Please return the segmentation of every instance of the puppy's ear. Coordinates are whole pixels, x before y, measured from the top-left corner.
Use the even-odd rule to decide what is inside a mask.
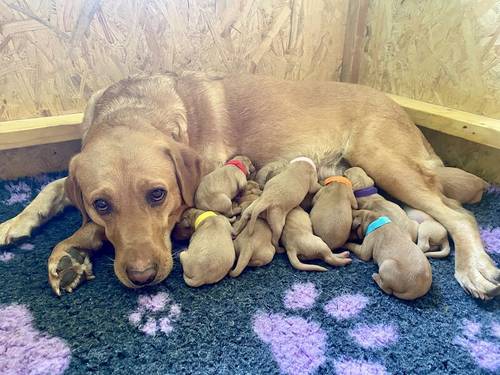
[[[175,142],[171,142],[166,152],[171,159],[174,165],[178,185],[182,195],[183,200],[188,207],[194,207],[194,196],[203,172],[203,164],[201,159],[195,151],[188,147],[180,143]]]
[[[85,209],[82,193],[79,185],[77,176],[78,164],[77,162],[78,156],[76,156],[71,159],[69,166],[69,174],[65,181],[65,193],[68,198],[72,203],[72,204],[78,208],[82,216],[82,227],[91,220],[90,219]]]
[[[362,224],[362,215],[361,211],[357,210],[353,210],[353,216],[352,225],[352,229],[355,230]]]

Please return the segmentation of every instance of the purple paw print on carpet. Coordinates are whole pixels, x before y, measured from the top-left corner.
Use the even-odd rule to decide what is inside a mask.
[[[487,227],[481,227],[480,232],[481,238],[485,246],[486,251],[492,254],[496,254],[500,255],[500,227],[493,227],[495,228]]]
[[[13,253],[9,252],[1,252],[0,255],[0,262],[4,262],[5,263],[11,261],[16,256]]]
[[[500,370],[500,342],[498,342],[500,337],[500,324],[494,321],[491,325],[491,334],[492,340],[485,340],[484,336],[488,334],[487,331],[482,334],[482,324],[474,321],[464,320],[461,335],[455,338],[454,343],[460,346],[468,352],[477,364],[480,367],[487,370],[494,371]]]
[[[179,318],[181,311],[181,306],[173,302],[169,295],[165,292],[158,292],[160,293],[149,295],[141,295],[138,299],[138,306],[135,311],[129,315],[129,322],[147,335],[153,336],[160,332],[168,335],[174,330],[173,325]]]
[[[30,312],[25,306],[16,304],[0,306],[0,374],[62,374],[67,368],[70,362],[71,354],[69,347],[62,339],[50,336],[37,330],[33,325],[33,318]]]
[[[311,374],[327,363],[327,334],[320,324],[311,319],[306,319],[300,316],[258,311],[253,317],[252,326],[254,331],[260,340],[269,346],[275,360],[283,373],[292,375],[299,374]],[[371,326],[361,325],[348,334],[362,347],[371,349],[383,347],[397,341],[397,328],[392,325]],[[324,306],[324,312],[338,320],[342,320],[354,318],[369,304],[369,299],[361,294],[345,294],[332,299]],[[285,308],[293,311],[310,309],[315,305],[319,292],[313,283],[295,283],[285,294],[283,301]],[[334,361],[335,372],[340,375],[362,374],[375,375],[387,374],[385,367],[381,364],[358,359],[346,358],[341,358]],[[362,346],[356,337],[362,334],[366,336]],[[367,341],[369,345],[365,346]]]
[[[31,197],[31,191],[32,193],[31,187],[24,182],[20,182],[18,183],[10,183],[5,186],[5,189],[9,192],[10,196],[8,199],[3,202],[5,204],[9,206],[19,203],[27,202]]]
[[[334,362],[335,372],[338,375],[387,375],[388,373],[383,365],[377,363],[361,360],[357,360],[349,358],[345,358]]]

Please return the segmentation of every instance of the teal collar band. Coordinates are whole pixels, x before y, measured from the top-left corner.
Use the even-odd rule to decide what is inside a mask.
[[[365,233],[365,237],[372,232],[381,227],[389,223],[391,223],[391,220],[386,216],[381,216],[369,224],[367,228]]]

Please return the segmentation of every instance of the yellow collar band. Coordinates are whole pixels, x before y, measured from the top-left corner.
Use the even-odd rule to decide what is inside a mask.
[[[194,226],[195,231],[201,223],[205,220],[210,217],[217,216],[217,215],[215,212],[211,211],[206,211],[198,216],[195,221]]]

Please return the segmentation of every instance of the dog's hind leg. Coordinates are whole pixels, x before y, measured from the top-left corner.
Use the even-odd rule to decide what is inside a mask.
[[[66,178],[61,178],[48,184],[28,206],[17,216],[0,224],[0,246],[9,244],[19,239],[30,236],[33,229],[38,227],[55,216],[71,203],[65,194],[65,182]]]
[[[272,237],[271,242],[275,247],[279,247],[279,240],[281,236],[285,223],[286,219],[286,215],[279,207],[273,207],[269,209],[268,208],[267,219],[268,224],[271,229],[272,233]]]

